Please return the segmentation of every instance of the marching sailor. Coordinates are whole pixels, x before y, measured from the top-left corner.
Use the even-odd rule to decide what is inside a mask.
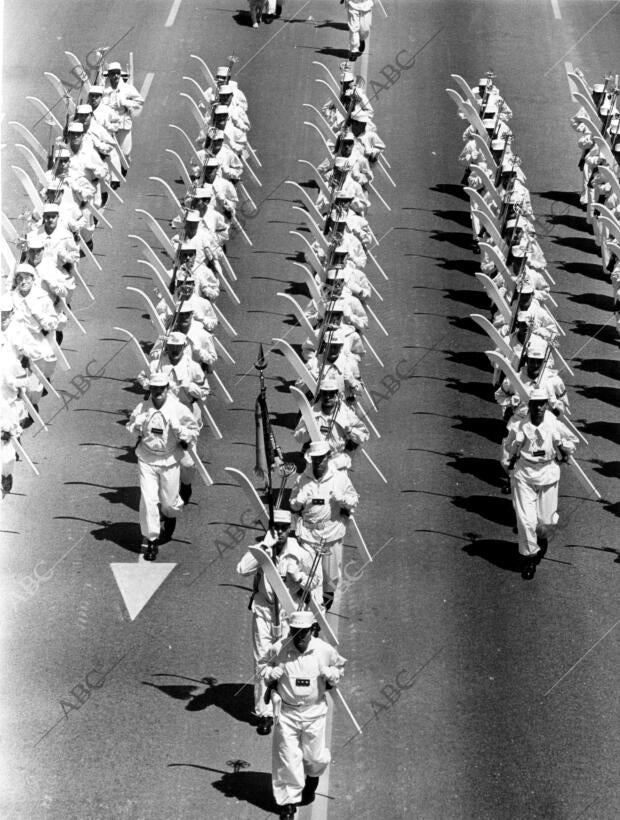
[[[308,610],[294,612],[290,618],[290,636],[274,644],[266,657],[263,676],[280,711],[275,721],[272,752],[272,779],[274,798],[280,809],[280,818],[287,820],[294,818],[298,805],[312,803],[321,776],[331,761],[331,754],[326,745],[325,735],[328,706],[326,698],[326,688],[336,686],[343,676],[343,668],[346,661],[334,648],[321,639],[313,636],[314,616]]]
[[[558,491],[560,476],[560,463],[566,462],[575,449],[578,438],[548,410],[548,395],[545,390],[535,389],[530,396],[528,414],[509,432],[502,464],[511,475],[513,502],[516,515],[519,538],[519,552],[522,557],[522,577],[527,580],[533,578],[538,561],[543,557],[547,549],[549,535],[558,522]]]
[[[133,117],[143,106],[144,100],[135,87],[128,82],[121,79],[122,68],[120,62],[110,62],[107,71],[107,80],[104,89],[103,101],[118,117],[120,122],[116,135],[119,145],[128,162],[131,162]],[[123,176],[126,176],[126,172],[123,168]]]
[[[252,636],[255,671],[254,683],[255,713],[257,720],[257,732],[260,736],[269,734],[273,725],[273,708],[270,700],[265,700],[267,686],[261,674],[261,663],[273,643],[288,635],[288,622],[275,593],[258,562],[248,550],[239,562],[235,571],[243,577],[254,576],[254,586],[250,606],[252,613]],[[277,508],[274,512],[274,524],[259,544],[270,556],[292,597],[297,600],[310,582],[310,594],[318,590],[319,605],[322,582],[321,564],[310,579],[315,553],[311,548],[302,546],[291,533],[291,512]]]
[[[138,460],[141,496],[140,503],[140,526],[145,560],[154,561],[158,555],[158,543],[169,540],[175,531],[177,516],[184,504],[179,494],[180,484],[180,465],[185,450],[197,440],[199,430],[195,417],[169,390],[169,376],[159,371],[149,378],[150,398],[140,402],[134,410],[126,426],[128,431],[137,437],[136,453]]]
[[[309,466],[297,480],[290,497],[290,508],[299,514],[296,530],[297,537],[302,545],[320,545],[329,547],[323,558],[323,602],[327,610],[331,607],[339,580],[342,576],[342,550],[348,519],[357,506],[359,497],[346,472],[336,468],[329,458],[330,446],[326,440],[310,443],[304,458]]]

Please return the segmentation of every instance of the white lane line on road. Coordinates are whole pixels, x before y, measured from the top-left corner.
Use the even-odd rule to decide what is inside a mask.
[[[560,9],[558,0],[551,0],[551,3],[555,19],[558,20],[562,19],[561,11]]]
[[[174,24],[179,8],[181,4],[182,0],[174,0],[168,16],[165,23],[165,27],[170,27]]]
[[[620,624],[620,620],[618,620],[589,648],[579,659],[576,663],[571,666],[545,694],[545,697],[551,693],[588,655],[606,637]]]
[[[141,88],[139,92],[141,97],[146,101],[149,91],[155,75],[154,72],[148,72],[145,77],[144,81]]]
[[[610,14],[620,5],[620,0],[617,0],[612,7],[605,12],[558,60],[546,71],[543,77],[547,77],[564,59],[569,54]]]

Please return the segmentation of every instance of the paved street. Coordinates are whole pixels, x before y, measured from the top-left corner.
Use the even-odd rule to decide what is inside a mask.
[[[366,355],[362,375],[379,411],[373,417],[382,437],[367,448],[390,482],[384,486],[360,459],[351,477],[362,498],[357,518],[375,560],[361,572],[355,548],[344,548],[350,577],[330,616],[348,664],[342,689],[364,731],[356,737],[342,712],[333,712],[332,763],[313,808],[297,814],[303,820],[375,818],[382,820],[610,820],[619,816],[620,717],[617,684],[619,659],[620,371],[610,287],[576,193],[581,181],[565,63],[581,67],[592,83],[619,70],[620,4],[608,0],[384,0],[388,17],[376,6],[367,62],[368,88],[397,189],[378,173],[376,183],[392,211],[375,202],[368,218],[380,243],[374,254],[390,280],[373,275],[383,299],[372,306],[390,334],[368,333],[385,367]],[[45,397],[40,406],[50,432],[27,431],[22,441],[42,476],[17,465],[14,492],[2,501],[2,755],[5,773],[0,814],[8,819],[259,820],[277,816],[271,797],[271,743],[250,726],[252,664],[248,582],[234,573],[242,551],[260,535],[246,498],[224,470],[231,466],[253,475],[257,347],[285,334],[295,344],[305,339],[277,291],[305,294],[292,231],[301,225],[295,192],[284,180],[307,181],[300,157],[318,164],[326,154],[302,104],[325,102],[318,59],[336,73],[348,50],[343,6],[327,0],[286,0],[281,18],[255,31],[248,24],[245,2],[172,0],[17,2],[4,3],[2,208],[19,231],[19,214],[29,205],[10,167],[23,164],[9,120],[34,126],[39,116],[25,96],[57,102],[44,70],[71,82],[65,49],[85,60],[94,49],[119,42],[110,55],[124,63],[133,51],[137,86],[149,92],[134,131],[134,160],[119,203],[111,201],[105,212],[114,229],[97,230],[94,251],[103,271],[81,264],[95,302],[79,286],[73,306],[88,335],[69,329],[63,347],[73,370],[56,374],[65,401]],[[183,92],[191,92],[185,76],[199,77],[196,53],[212,68],[237,55],[236,78],[248,99],[252,144],[261,158],[260,187],[243,176],[259,211],[244,223],[253,248],[238,235],[227,245],[241,306],[222,295],[218,304],[239,335],[222,338],[236,361],[217,365],[235,404],[208,400],[224,439],[204,433],[197,447],[216,485],[197,487],[158,563],[176,565],[141,612],[131,621],[110,564],[137,564],[140,545],[138,471],[125,421],[141,396],[134,379],[141,367],[136,351],[114,327],[125,327],[146,343],[155,337],[143,305],[127,286],[153,290],[134,234],[153,240],[135,208],[149,210],[165,226],[170,206],[151,176],[173,183],[179,175],[167,147],[187,158],[188,149],[170,123],[197,131]],[[514,113],[515,150],[522,158],[564,332],[561,350],[576,374],[567,380],[573,421],[590,441],[576,455],[604,499],[593,501],[567,469],[562,476],[558,531],[532,582],[520,578],[511,497],[500,493],[501,415],[493,398],[487,340],[468,316],[489,306],[474,276],[480,261],[472,252],[469,206],[460,186],[463,123],[445,92],[455,72],[473,83],[489,69]],[[295,376],[282,356],[270,353],[265,375],[277,439],[285,453],[295,453],[296,405],[287,388]],[[47,147],[48,127],[40,121],[32,131]]]

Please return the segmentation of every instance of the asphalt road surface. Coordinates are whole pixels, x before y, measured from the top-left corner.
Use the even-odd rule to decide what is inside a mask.
[[[618,673],[619,369],[610,290],[577,199],[577,152],[565,63],[581,67],[592,81],[617,70],[620,3],[579,0],[394,0],[375,10],[367,76],[396,187],[377,179],[391,212],[375,202],[370,221],[380,244],[375,255],[390,279],[373,279],[384,299],[373,306],[390,334],[371,334],[384,367],[366,357],[363,376],[377,403],[381,438],[369,450],[390,481],[386,487],[360,462],[352,478],[362,497],[357,518],[376,561],[362,571],[353,548],[347,550],[351,578],[331,617],[348,661],[344,693],[365,732],[356,737],[342,712],[333,714],[332,765],[306,818],[604,820],[620,817]],[[27,432],[23,442],[42,474],[38,480],[18,463],[14,491],[2,504],[2,750],[4,770],[1,816],[8,818],[255,819],[275,817],[270,788],[270,738],[259,738],[248,722],[252,698],[248,584],[233,571],[242,551],[258,534],[244,496],[223,470],[229,465],[252,475],[257,344],[282,334],[303,340],[278,292],[303,293],[291,231],[300,224],[294,191],[283,181],[308,179],[298,159],[322,160],[319,138],[306,127],[304,102],[323,103],[318,59],[336,72],[348,46],[342,7],[333,0],[286,0],[282,18],[254,32],[240,2],[10,0],[4,4],[2,207],[15,224],[27,203],[9,167],[19,163],[10,119],[34,125],[38,116],[25,95],[56,102],[44,70],[71,81],[64,49],[85,60],[94,48],[115,44],[114,60],[134,54],[137,86],[149,90],[143,112],[135,125],[134,161],[122,197],[105,211],[114,228],[97,231],[95,250],[103,271],[82,264],[96,302],[79,290],[74,305],[88,336],[69,330],[64,345],[73,369],[56,380],[72,399],[40,405],[50,433]],[[110,564],[137,565],[139,548],[137,469],[124,423],[140,397],[133,384],[140,361],[113,326],[125,326],[145,342],[154,339],[143,305],[126,286],[151,287],[133,233],[151,239],[135,208],[145,208],[164,221],[170,209],[151,175],[174,181],[178,174],[166,147],[188,154],[171,122],[194,132],[183,75],[199,76],[193,52],[215,67],[235,52],[237,79],[248,97],[252,142],[262,160],[260,189],[245,177],[259,212],[245,223],[253,248],[237,237],[228,245],[242,306],[218,302],[239,336],[226,342],[236,361],[218,368],[235,401],[210,404],[225,439],[205,435],[198,446],[216,486],[199,487],[157,563],[176,565],[137,617],[131,621]],[[462,122],[444,91],[454,71],[473,82],[491,68],[514,113],[512,125],[556,288],[564,355],[575,368],[568,385],[573,419],[590,441],[577,455],[604,498],[593,502],[569,472],[562,477],[559,530],[533,581],[525,583],[518,572],[511,500],[500,493],[499,442],[502,431],[481,336],[468,315],[488,306],[475,281],[467,205],[459,188]],[[294,378],[283,358],[271,354],[266,377],[278,442],[291,453],[295,406],[286,386]],[[45,145],[48,127],[39,122],[33,130]]]

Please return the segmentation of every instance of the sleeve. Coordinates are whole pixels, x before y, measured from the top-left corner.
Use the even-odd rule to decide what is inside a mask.
[[[289,505],[293,511],[300,511],[306,502],[305,482],[303,482],[303,477],[299,477],[291,492],[291,495],[289,501]]]
[[[555,429],[553,433],[553,442],[556,447],[560,446],[563,450],[569,454],[574,453],[578,442],[577,438],[567,426],[560,421],[556,420],[555,423]]]
[[[245,577],[253,575],[258,570],[259,566],[257,560],[253,557],[249,551],[247,551],[238,563],[235,571],[240,575]]]
[[[344,429],[349,439],[359,445],[364,444],[369,438],[369,432],[367,427],[358,417],[355,412],[345,405],[340,409],[343,413]]]
[[[179,401],[177,409],[177,418],[178,428],[173,428],[175,433],[180,441],[192,444],[197,440],[199,432],[198,424],[194,416]]]
[[[147,414],[144,410],[144,403],[140,402],[132,413],[129,421],[126,425],[126,429],[131,433],[139,437],[142,435],[142,429],[143,425],[146,420]]]
[[[354,512],[357,506],[359,499],[358,494],[346,473],[339,471],[336,484],[334,497],[341,507],[345,509],[350,513]]]

